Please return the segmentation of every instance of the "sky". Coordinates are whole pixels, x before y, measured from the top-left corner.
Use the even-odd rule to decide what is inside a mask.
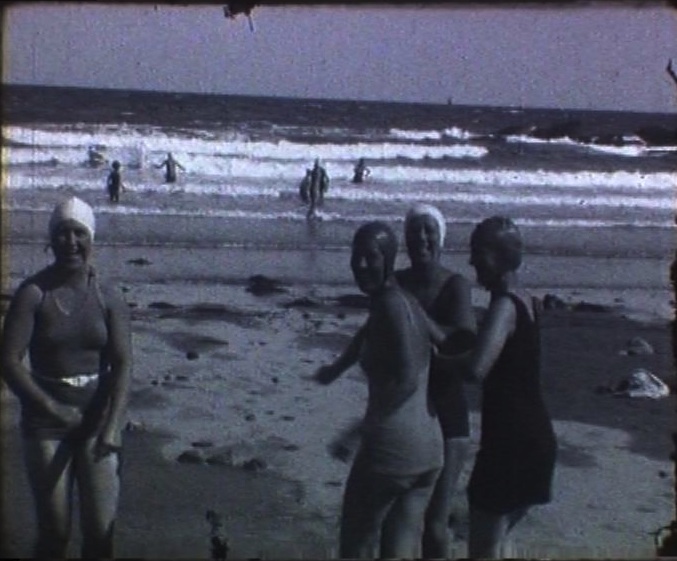
[[[121,4],[19,2],[4,8],[3,37],[3,83],[269,96],[390,101],[479,105],[657,112],[676,112],[677,88],[664,69],[672,57],[677,68],[677,10],[659,2],[624,4],[606,2],[542,7],[516,4],[406,5],[318,5],[257,6],[252,13],[253,32],[246,17],[225,19],[222,5]]]

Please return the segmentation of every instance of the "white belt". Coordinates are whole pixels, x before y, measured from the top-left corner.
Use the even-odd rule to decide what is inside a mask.
[[[84,374],[66,377],[49,377],[37,375],[37,377],[51,382],[58,383],[74,387],[84,387],[93,382],[97,381],[99,377],[99,372],[91,374]]]

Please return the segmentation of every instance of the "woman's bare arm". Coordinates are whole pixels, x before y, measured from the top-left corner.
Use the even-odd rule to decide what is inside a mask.
[[[0,361],[2,366],[2,375],[10,388],[22,402],[28,402],[50,415],[58,419],[66,426],[75,426],[81,422],[81,414],[77,409],[59,403],[50,397],[34,380],[24,361],[35,327],[35,314],[42,299],[42,292],[35,284],[27,284],[20,287],[11,301],[4,323],[2,338],[2,357]]]
[[[100,434],[100,443],[111,448],[116,448],[120,446],[122,425],[126,411],[131,380],[132,360],[131,330],[128,306],[117,292],[109,287],[101,288],[106,303],[107,313],[107,322],[109,338],[107,350],[110,363],[110,372],[105,374],[111,378],[107,381],[110,385],[110,397],[104,425]]]
[[[446,326],[447,335],[446,339],[440,346],[441,352],[451,354],[466,351],[476,343],[477,329],[476,315],[472,305],[472,295],[470,283],[461,275],[454,275],[448,279],[442,290],[437,303],[436,315],[442,324]]]
[[[502,351],[508,338],[513,332],[515,328],[516,316],[515,306],[508,296],[499,296],[493,298],[478,334],[477,343],[472,349],[461,355],[451,356],[441,354],[437,356],[437,360],[452,372],[460,372],[466,381],[475,382],[482,382],[496,362]]]
[[[346,348],[336,360],[331,364],[320,367],[312,378],[322,384],[326,385],[331,383],[343,374],[347,370],[351,367],[358,361],[360,350],[364,340],[366,325],[361,327],[351,340]]]

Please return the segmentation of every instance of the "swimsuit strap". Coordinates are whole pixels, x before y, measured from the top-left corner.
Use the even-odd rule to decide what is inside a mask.
[[[105,316],[106,310],[105,300],[101,291],[100,285],[98,281],[96,269],[93,265],[90,265],[88,275],[88,285],[93,285],[95,295],[101,309]]]

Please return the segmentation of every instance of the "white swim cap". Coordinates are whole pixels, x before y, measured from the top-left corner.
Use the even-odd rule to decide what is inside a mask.
[[[55,230],[63,221],[70,220],[74,220],[83,226],[88,232],[92,240],[94,239],[95,227],[95,218],[92,207],[80,199],[74,196],[56,205],[49,222],[49,233],[51,237]]]
[[[431,205],[419,203],[411,207],[407,213],[405,218],[405,222],[404,226],[405,230],[405,235],[410,221],[414,218],[420,216],[428,216],[433,218],[437,222],[440,235],[440,246],[442,247],[444,244],[446,232],[446,224],[442,213],[435,207]]]

